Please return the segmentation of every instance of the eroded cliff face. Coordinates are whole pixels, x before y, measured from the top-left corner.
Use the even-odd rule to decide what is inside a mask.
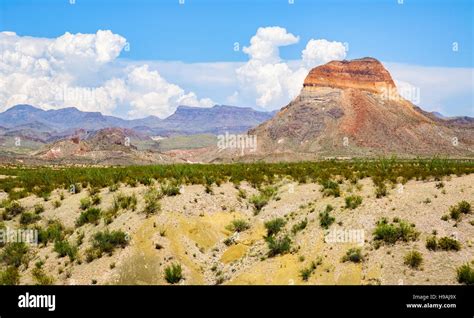
[[[319,87],[326,87],[346,89],[350,88],[368,91],[375,93],[384,93],[388,90],[396,89],[393,81],[389,73],[379,61],[373,58],[363,58],[349,61],[333,61],[321,66],[312,69],[307,76],[303,84],[304,90],[309,91]]]

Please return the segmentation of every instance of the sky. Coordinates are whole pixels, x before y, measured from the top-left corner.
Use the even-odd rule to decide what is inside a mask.
[[[181,104],[204,107],[220,104],[247,106],[262,110],[273,110],[284,106],[299,93],[304,78],[310,69],[335,59],[349,59],[371,56],[381,61],[393,76],[402,95],[429,111],[437,111],[449,116],[460,115],[474,116],[473,1],[467,0],[259,0],[180,0],[48,0],[42,1],[0,0],[0,111],[19,103],[28,103],[47,109],[74,106],[87,111],[98,111],[123,117],[136,118],[151,115],[167,117]]]

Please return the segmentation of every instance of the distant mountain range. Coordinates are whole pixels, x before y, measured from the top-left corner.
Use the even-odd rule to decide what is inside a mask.
[[[0,114],[0,134],[11,136],[21,136],[49,142],[72,135],[78,130],[94,131],[106,128],[122,128],[131,129],[144,134],[152,136],[158,135],[163,136],[178,135],[201,134],[205,133],[216,134],[227,132],[232,133],[244,132],[253,127],[271,118],[274,113],[256,111],[251,108],[219,105],[209,108],[203,108],[184,106],[179,106],[174,114],[164,119],[152,116],[140,119],[128,120],[112,116],[107,116],[97,112],[83,112],[74,107],[70,107],[56,110],[43,110],[30,105],[16,105]]]

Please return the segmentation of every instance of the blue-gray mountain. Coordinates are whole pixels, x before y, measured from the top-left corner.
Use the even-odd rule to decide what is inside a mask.
[[[27,137],[34,137],[45,141],[49,141],[70,135],[79,129],[93,131],[111,127],[132,129],[147,135],[162,135],[160,136],[199,134],[205,133],[216,134],[225,132],[234,133],[244,132],[271,118],[274,113],[257,111],[248,107],[223,106],[219,105],[209,108],[203,108],[184,106],[179,106],[174,114],[164,119],[152,116],[140,119],[127,120],[112,116],[107,116],[97,112],[84,112],[72,107],[55,110],[43,110],[30,105],[16,105],[0,114],[0,133],[7,135],[21,135]]]

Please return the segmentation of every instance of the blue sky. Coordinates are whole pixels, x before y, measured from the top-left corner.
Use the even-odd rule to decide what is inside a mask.
[[[23,0],[1,0],[1,30],[13,30],[20,35],[44,37],[57,37],[68,31],[72,33],[94,33],[99,29],[108,29],[125,37],[130,43],[131,50],[122,56],[132,59],[180,60],[185,62],[244,61],[246,56],[233,51],[233,42],[246,43],[259,26],[278,25],[298,34],[302,39],[297,45],[282,49],[281,54],[283,58],[294,59],[298,57],[306,42],[311,38],[325,38],[350,43],[348,58],[371,56],[386,61],[419,64],[417,65],[472,67],[474,62],[472,45],[473,33],[473,2],[469,0],[405,0],[401,5],[395,0],[332,0],[297,0],[290,6],[287,0],[229,0],[225,1],[209,0],[185,0],[185,5],[179,5],[178,0],[136,0],[132,1],[116,0],[77,0],[73,6],[66,0],[27,1]],[[459,43],[459,51],[455,53],[451,50],[453,41]]]
[[[27,1],[23,0],[0,0],[0,31],[13,31],[19,36],[28,36],[38,38],[58,38],[66,32],[95,34],[99,30],[110,30],[126,39],[130,46],[130,50],[122,50],[114,63],[128,61],[133,64],[144,61],[168,81],[180,86],[185,92],[191,91],[201,98],[208,98],[217,103],[229,103],[233,101],[257,108],[269,109],[285,101],[288,97],[277,98],[267,108],[254,101],[256,96],[246,95],[234,79],[223,84],[219,93],[213,93],[213,89],[176,73],[166,62],[179,62],[189,66],[198,63],[228,62],[222,74],[231,75],[240,64],[249,61],[249,55],[240,50],[234,51],[234,43],[238,42],[241,47],[247,46],[259,27],[278,26],[299,37],[297,43],[279,46],[279,57],[285,61],[295,61],[301,59],[302,51],[311,39],[325,39],[348,44],[345,59],[372,56],[394,67],[390,69],[396,79],[410,84],[421,89],[421,105],[431,110],[438,110],[450,115],[473,114],[472,70],[474,66],[473,49],[473,0],[404,0],[402,5],[396,0],[326,0],[322,1],[295,0],[293,5],[287,0],[230,0],[226,1],[208,0],[185,0],[185,5],[180,5],[178,0],[137,0],[133,1],[117,0],[75,0],[75,5],[66,0]],[[462,80],[462,86],[472,88],[459,91],[447,89],[451,94],[440,96],[437,100],[430,96],[445,85],[441,77],[445,69],[463,72],[460,76],[453,72],[452,78]],[[417,77],[404,69],[411,67],[441,78],[436,84]],[[129,111],[128,107],[119,105],[112,113],[123,114]],[[183,65],[181,72],[195,74]],[[240,94],[238,98],[229,98],[233,94]],[[458,51],[453,51],[453,45],[457,45]],[[221,78],[218,84],[227,81]]]

